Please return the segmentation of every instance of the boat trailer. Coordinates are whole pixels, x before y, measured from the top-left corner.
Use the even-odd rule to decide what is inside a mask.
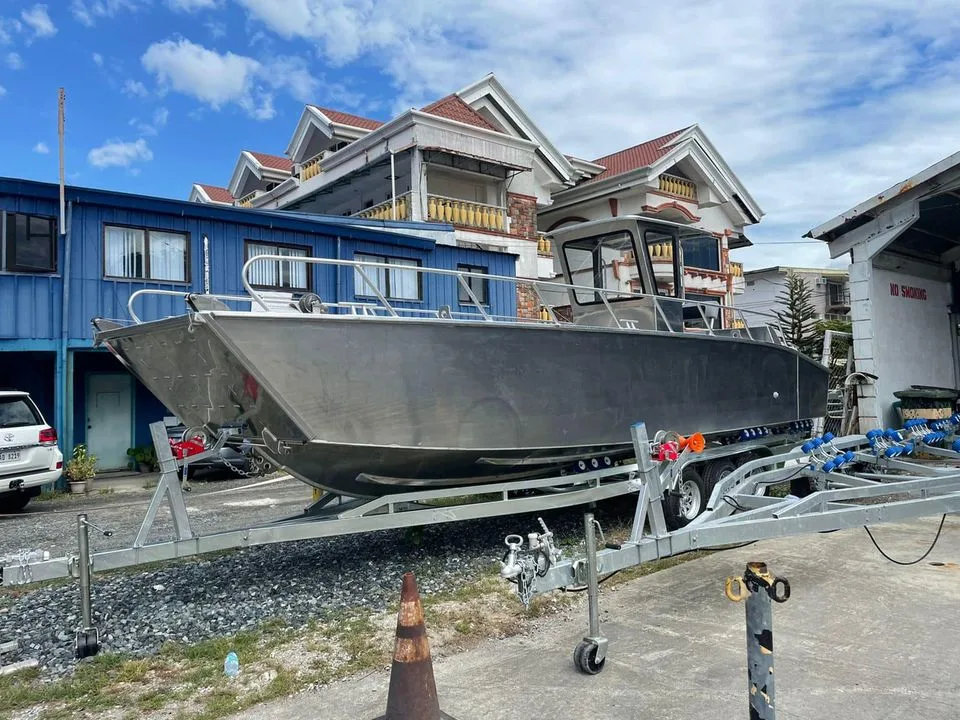
[[[659,431],[650,440],[643,422],[631,428],[636,462],[579,461],[559,475],[464,487],[414,491],[374,498],[353,498],[326,493],[307,506],[301,514],[235,530],[199,535],[192,531],[183,492],[190,463],[219,455],[223,435],[197,454],[175,453],[162,422],[149,426],[162,473],[132,547],[94,551],[89,528],[109,537],[113,534],[78,513],[78,553],[53,559],[47,554],[21,553],[0,567],[0,586],[20,586],[69,576],[79,580],[82,626],[77,631],[76,656],[94,656],[99,650],[98,630],[93,625],[90,592],[93,573],[259,545],[543,511],[590,504],[631,493],[639,494],[630,540],[597,551],[594,537],[597,524],[591,513],[586,514],[587,558],[566,561],[546,526],[530,536],[527,548],[518,535],[507,537],[508,550],[502,561],[502,576],[515,583],[524,604],[538,593],[585,583],[590,595],[591,620],[582,655],[584,668],[602,667],[608,642],[600,636],[597,607],[598,577],[637,564],[690,551],[794,533],[813,532],[960,510],[960,469],[938,468],[898,458],[921,450],[960,461],[959,415],[930,427],[914,420],[902,431],[889,430],[836,439],[828,435],[801,444],[812,426],[804,420],[772,433],[768,427],[744,430],[736,443],[704,448],[703,439]],[[698,463],[725,462],[739,457],[740,466],[716,479],[705,511],[691,520],[675,516],[685,472]],[[176,538],[148,544],[146,540],[165,501],[169,506]],[[813,492],[806,497],[773,498],[762,494],[767,487],[787,482]],[[895,493],[919,498],[857,507],[855,501]],[[442,503],[456,497],[459,504]]]
[[[608,639],[599,631],[599,584],[623,569],[685,553],[748,544],[759,540],[806,533],[821,533],[885,522],[895,522],[928,515],[945,515],[960,512],[960,466],[942,467],[944,458],[960,464],[960,413],[945,421],[909,420],[903,429],[872,430],[866,434],[836,438],[830,433],[813,438],[789,452],[748,462],[719,481],[712,491],[705,511],[684,527],[669,531],[664,515],[664,487],[677,474],[677,466],[689,460],[689,448],[674,459],[662,459],[642,422],[631,427],[638,467],[630,481],[638,496],[630,537],[622,543],[604,542],[600,550],[595,539],[600,526],[590,511],[584,514],[585,557],[566,558],[541,518],[541,531],[528,534],[526,544],[520,534],[505,537],[507,550],[501,561],[501,577],[515,584],[520,601],[527,606],[535,595],[563,588],[588,591],[588,631],[574,651],[574,663],[586,675],[601,672],[608,654]],[[764,584],[746,576],[728,579],[727,596],[734,601],[744,598],[744,588],[765,589],[773,600],[781,602],[789,595],[789,584]],[[780,498],[757,492],[787,482],[803,491]],[[920,460],[921,454],[942,459],[940,467]]]

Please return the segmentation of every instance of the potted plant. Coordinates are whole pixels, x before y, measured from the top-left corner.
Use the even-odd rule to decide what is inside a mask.
[[[96,457],[88,454],[85,444],[80,444],[74,447],[72,456],[65,466],[64,473],[68,480],[71,493],[86,493],[89,489],[88,485],[95,475]]]
[[[138,446],[138,447],[127,449],[127,453],[132,459],[140,473],[147,473],[153,471],[158,464],[156,460],[154,449],[150,446]]]

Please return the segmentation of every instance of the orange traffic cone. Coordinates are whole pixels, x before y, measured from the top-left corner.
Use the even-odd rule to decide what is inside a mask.
[[[388,693],[386,713],[375,720],[456,720],[440,710],[432,664],[430,649],[425,627],[423,611],[414,574],[408,571],[403,577],[396,635],[395,650]]]

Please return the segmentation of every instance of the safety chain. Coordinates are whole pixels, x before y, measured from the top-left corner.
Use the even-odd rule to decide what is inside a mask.
[[[767,564],[760,562],[749,562],[742,576],[728,577],[725,582],[724,592],[728,599],[734,602],[739,602],[745,599],[749,593],[766,592],[773,601],[783,604],[790,596],[790,587],[789,582],[786,578],[776,577],[768,571]]]

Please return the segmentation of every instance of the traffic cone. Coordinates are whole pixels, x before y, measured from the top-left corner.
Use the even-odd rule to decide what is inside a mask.
[[[388,692],[386,713],[375,720],[456,720],[440,710],[432,664],[430,649],[425,627],[423,611],[414,574],[408,571],[403,576],[394,655]]]

